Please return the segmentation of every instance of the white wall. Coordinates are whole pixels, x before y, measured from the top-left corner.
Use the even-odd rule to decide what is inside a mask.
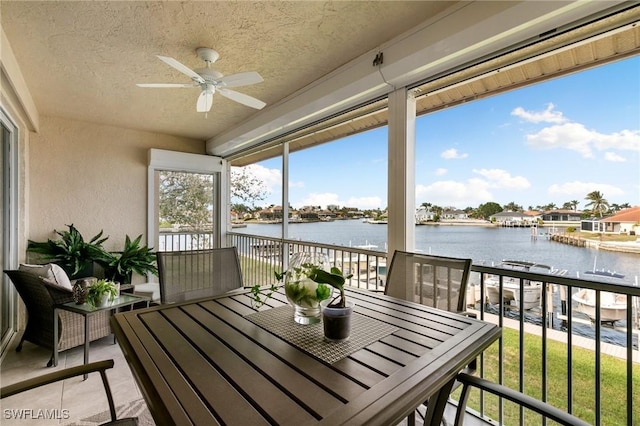
[[[91,238],[101,230],[110,238],[103,244],[107,250],[121,250],[126,234],[133,238],[141,234],[146,235],[147,223],[147,169],[149,148],[155,148],[192,153],[205,154],[205,141],[196,140],[76,121],[61,118],[41,116],[39,132],[32,134],[29,143],[29,228],[28,239],[40,241],[55,237],[54,230],[66,229],[65,225],[74,224],[86,239]]]

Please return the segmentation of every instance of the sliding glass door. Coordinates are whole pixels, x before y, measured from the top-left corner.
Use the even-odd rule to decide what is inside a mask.
[[[2,214],[2,226],[0,230],[0,263],[3,269],[9,269],[15,267],[17,263],[17,175],[17,128],[0,109],[0,162],[2,169],[2,184],[0,188],[0,210]],[[0,340],[2,352],[6,348],[12,335],[15,331],[16,317],[16,296],[15,291],[5,274],[0,274]]]

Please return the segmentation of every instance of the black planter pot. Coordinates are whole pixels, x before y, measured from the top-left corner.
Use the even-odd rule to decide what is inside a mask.
[[[81,268],[77,273],[73,274],[73,267],[68,265],[59,264],[65,272],[66,272],[70,279],[77,279],[82,278],[89,277],[93,276],[94,272],[94,266],[93,262],[89,262],[85,264]]]
[[[343,341],[349,338],[351,327],[351,319],[353,312],[353,302],[347,302],[347,307],[341,307],[332,305],[324,307],[322,310],[322,316],[325,340],[336,342]]]

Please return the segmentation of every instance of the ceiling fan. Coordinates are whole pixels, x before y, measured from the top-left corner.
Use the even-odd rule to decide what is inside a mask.
[[[192,79],[193,83],[141,83],[136,85],[140,87],[161,88],[186,88],[201,87],[201,92],[197,100],[196,108],[197,112],[207,112],[212,108],[213,94],[217,92],[230,99],[256,109],[261,109],[267,104],[248,95],[227,89],[231,87],[237,87],[260,83],[263,79],[258,72],[244,72],[225,76],[209,66],[219,58],[219,53],[211,48],[200,47],[196,49],[197,56],[206,63],[206,67],[193,70],[173,58],[159,55],[157,57],[164,62]]]

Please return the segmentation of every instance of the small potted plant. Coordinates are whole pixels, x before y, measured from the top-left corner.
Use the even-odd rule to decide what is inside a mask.
[[[87,303],[94,308],[99,307],[106,307],[116,297],[118,292],[116,284],[112,281],[101,279],[93,283],[87,287],[86,298]]]
[[[351,278],[352,274],[344,276],[339,268],[333,266],[329,272],[318,268],[313,268],[308,277],[315,282],[322,284],[329,285],[339,291],[339,295],[331,300],[328,299],[322,302],[322,317],[325,339],[329,341],[339,342],[349,338],[351,326],[351,318],[353,311],[353,303],[346,300],[344,286],[347,279]]]

